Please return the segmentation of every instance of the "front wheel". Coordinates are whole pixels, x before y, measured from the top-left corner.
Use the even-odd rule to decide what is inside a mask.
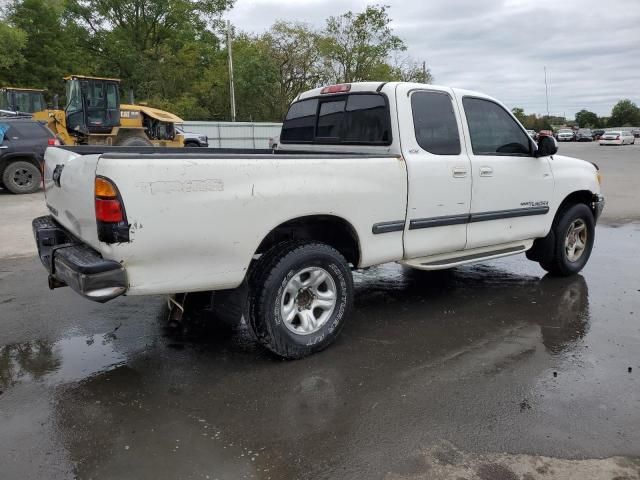
[[[260,258],[249,276],[248,325],[260,343],[279,356],[286,358],[300,358],[321,351],[336,340],[353,305],[353,283],[350,269],[344,257],[336,250],[328,245],[312,242],[284,242],[274,247]]]
[[[554,275],[569,276],[577,273],[583,269],[589,258],[594,244],[595,222],[591,209],[586,204],[575,204],[565,209],[560,215],[554,226],[555,242],[554,254],[551,259],[540,263],[543,268]]]

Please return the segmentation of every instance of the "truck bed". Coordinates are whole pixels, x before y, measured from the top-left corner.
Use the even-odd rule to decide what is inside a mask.
[[[289,158],[333,158],[337,157],[356,158],[379,158],[397,156],[390,154],[375,154],[351,151],[309,150],[292,150],[280,149],[276,150],[268,149],[218,148],[184,147],[156,147],[92,145],[70,146],[57,147],[81,155],[99,155],[103,158],[120,158],[124,156],[131,158],[143,157],[148,158],[227,158],[236,156],[246,158],[250,155],[252,158],[266,156],[271,159],[285,156]]]
[[[364,153],[279,151],[246,149],[67,146],[47,149],[44,180],[47,205],[55,220],[71,235],[93,248],[106,260],[112,260],[127,268],[128,294],[168,293],[235,288],[242,282],[250,262],[264,239],[275,229],[283,225],[316,216],[331,217],[344,222],[359,240],[359,267],[401,259],[403,255],[402,232],[398,229],[381,231],[376,225],[392,221],[402,225],[406,214],[407,174],[405,163],[397,155]],[[108,179],[117,187],[129,227],[129,241],[120,243],[107,243],[99,241],[95,210],[94,180],[96,176]]]

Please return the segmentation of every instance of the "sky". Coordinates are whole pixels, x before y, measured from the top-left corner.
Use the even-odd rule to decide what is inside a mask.
[[[394,33],[403,39],[408,48],[407,54],[419,62],[426,61],[436,84],[471,89],[496,97],[509,107],[523,107],[526,113],[547,113],[544,66],[547,70],[550,114],[572,118],[576,112],[584,108],[607,117],[613,105],[622,98],[629,98],[640,106],[640,0],[428,0],[387,0],[379,3],[388,5]],[[237,0],[234,8],[225,16],[240,30],[257,33],[267,30],[277,20],[300,21],[322,29],[327,17],[349,11],[362,11],[372,1],[360,0]]]

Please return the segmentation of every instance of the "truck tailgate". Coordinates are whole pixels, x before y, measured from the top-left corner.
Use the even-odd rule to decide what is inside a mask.
[[[94,182],[97,165],[100,155],[96,154],[88,155],[83,155],[58,148],[49,147],[45,154],[44,181],[46,204],[53,217],[73,235],[97,249],[99,245],[95,215],[94,192]]]

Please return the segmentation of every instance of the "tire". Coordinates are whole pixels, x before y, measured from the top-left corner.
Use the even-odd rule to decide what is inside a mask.
[[[200,144],[196,142],[190,141],[189,142],[185,142],[184,147],[190,148],[194,148],[198,147],[199,149],[200,145]]]
[[[121,140],[116,146],[136,146],[149,147],[154,145],[147,139],[142,137],[136,136],[130,136]]]
[[[2,182],[8,190],[15,194],[27,194],[36,192],[40,188],[42,177],[40,169],[32,163],[27,161],[16,161],[9,164],[5,169],[2,176]]]
[[[301,358],[323,350],[335,341],[342,329],[353,305],[353,280],[347,261],[337,250],[325,244],[313,242],[294,241],[278,244],[260,258],[249,274],[249,292],[247,306],[247,321],[249,328],[260,343],[278,356],[290,359]]]
[[[558,217],[553,226],[555,238],[554,253],[553,257],[548,261],[539,263],[543,269],[554,275],[561,276],[569,276],[580,272],[586,264],[590,256],[594,244],[595,222],[591,209],[585,204],[580,203],[568,206],[560,212]]]

